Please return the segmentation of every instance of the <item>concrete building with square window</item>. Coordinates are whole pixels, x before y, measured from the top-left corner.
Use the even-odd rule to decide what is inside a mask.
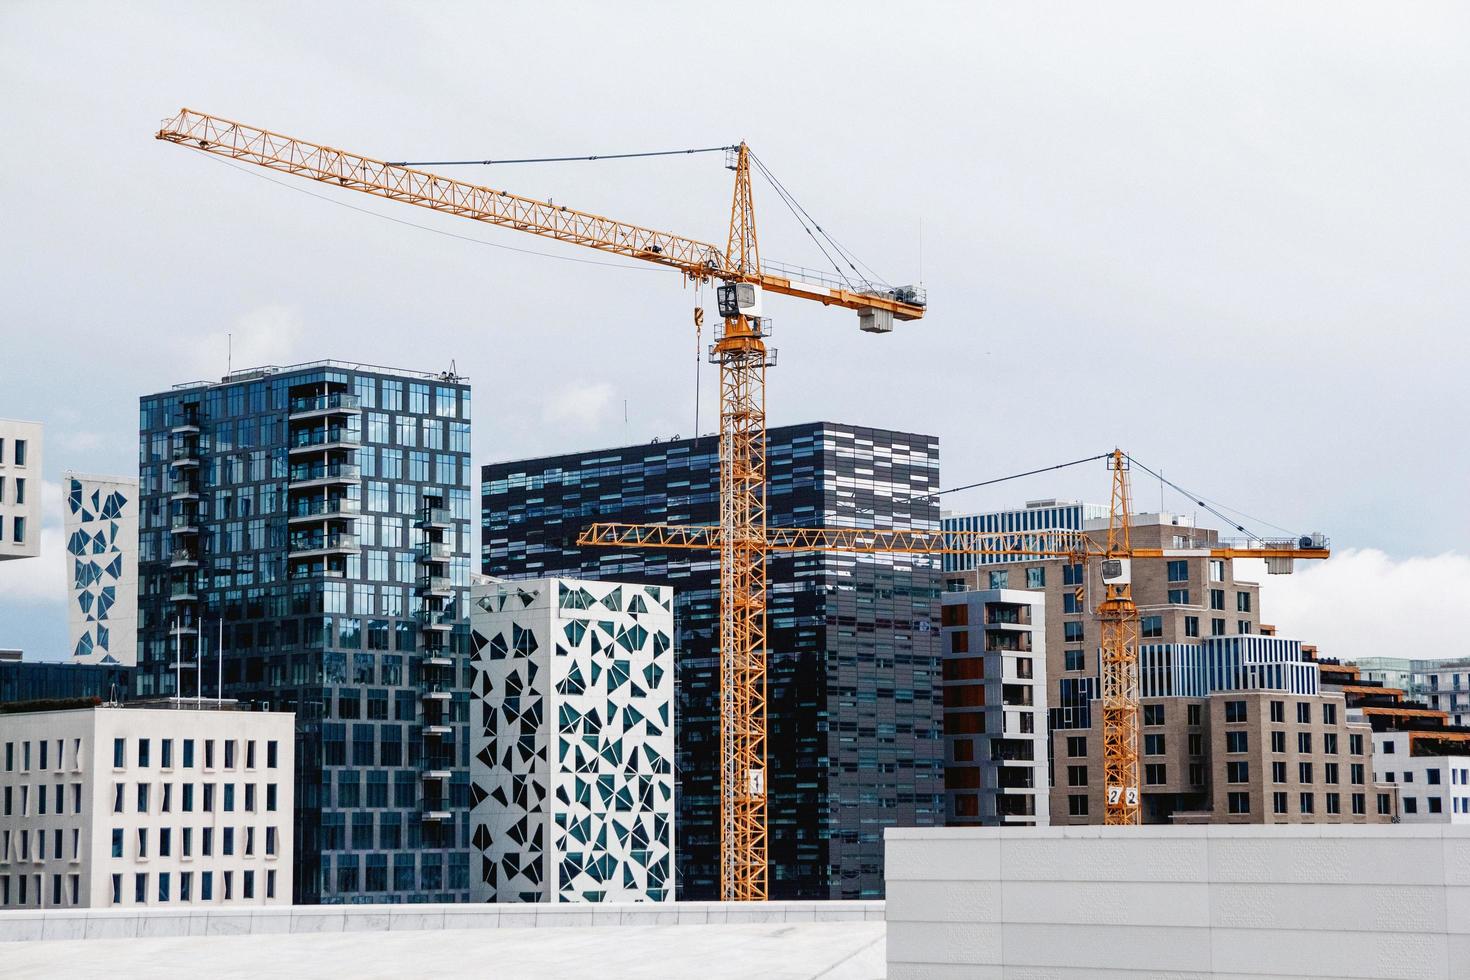
[[[141,399],[139,545],[139,658],[134,696],[216,694],[297,713],[296,901],[302,904],[450,902],[469,898],[467,620],[465,613],[470,567],[470,388],[462,377],[332,361],[236,371],[218,382],[186,383]]]
[[[39,555],[42,514],[42,471],[43,423],[0,418],[0,561],[35,557]]]
[[[1140,614],[1139,675],[1142,710],[1139,752],[1143,822],[1378,822],[1393,819],[1396,791],[1374,778],[1371,726],[1349,715],[1343,695],[1322,690],[1317,666],[1299,641],[1282,637],[1260,622],[1260,585],[1236,577],[1232,560],[1211,558],[1206,551],[1220,540],[1215,530],[1196,527],[1184,515],[1139,514],[1132,517],[1132,544],[1180,552],[1176,556],[1133,563],[1132,592]],[[1095,602],[1102,592],[1099,563],[1077,564],[1056,560],[996,562],[946,573],[946,589],[1009,588],[1045,593],[1052,824],[1103,822],[1102,750]],[[1106,533],[1106,518],[1089,518],[1082,528],[1100,540]],[[946,529],[965,529],[964,518],[948,516]],[[1019,530],[1043,529],[1041,520],[1018,525]]]
[[[1049,826],[1050,797],[1047,761],[1045,596],[1037,592],[1007,589],[947,593],[942,597],[941,630],[943,665],[946,826]]]
[[[0,908],[209,907],[289,904],[292,896],[294,783],[294,717],[289,713],[236,710],[233,702],[188,701],[0,713]]]

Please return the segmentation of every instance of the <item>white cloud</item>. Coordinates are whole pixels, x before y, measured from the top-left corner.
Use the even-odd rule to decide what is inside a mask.
[[[568,385],[558,389],[543,407],[543,420],[550,425],[582,431],[592,431],[602,427],[613,420],[610,416],[616,391],[610,383],[601,382],[588,385]]]
[[[7,603],[64,603],[67,595],[67,564],[63,523],[65,492],[61,484],[47,481],[42,484],[43,516],[40,538],[40,555],[36,558],[0,562],[0,599]]]
[[[239,316],[231,327],[206,334],[192,348],[193,354],[189,361],[189,370],[201,380],[223,376],[229,368],[240,369],[267,365],[291,363],[303,332],[303,324],[299,312],[293,308],[277,305],[269,305],[252,310]]]
[[[1470,602],[1470,555],[1455,552],[1397,560],[1377,549],[1347,549],[1322,562],[1297,562],[1297,571],[1291,576],[1266,576],[1263,562],[1236,562],[1236,575],[1262,582],[1262,621],[1275,624],[1282,635],[1317,644],[1322,656],[1350,660],[1372,656],[1418,658],[1463,656],[1463,619]]]

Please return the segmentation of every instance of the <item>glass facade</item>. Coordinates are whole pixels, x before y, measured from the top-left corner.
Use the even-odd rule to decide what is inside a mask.
[[[235,373],[221,383],[183,386],[140,400],[140,646],[134,693],[144,696],[205,694],[238,698],[297,713],[296,903],[441,902],[468,900],[467,592],[470,569],[470,390],[460,379],[323,363]]]
[[[943,763],[938,561],[910,555],[772,554],[768,565],[769,893],[773,899],[868,898],[883,895],[883,827],[943,824]],[[718,524],[718,439],[707,437],[484,466],[482,470],[482,571],[510,577],[564,576],[674,586],[677,684],[679,899],[704,900],[718,898],[717,554],[577,547],[576,534],[589,521]],[[937,527],[938,450],[934,437],[814,422],[769,430],[767,451],[769,523],[774,526]]]
[[[132,684],[132,672],[130,668],[109,664],[85,664],[0,660],[0,703],[90,697],[97,697],[104,701],[126,700]]]
[[[1110,513],[1106,506],[1066,501],[1043,501],[1030,504],[1024,509],[975,514],[945,516],[942,528],[947,531],[997,533],[1009,533],[1057,529],[1084,530],[1088,520],[1106,519]],[[943,571],[952,573],[972,570],[984,564],[1031,562],[1036,559],[1023,555],[1004,555],[988,557],[981,561],[979,555],[943,555]],[[991,584],[990,588],[1003,588],[1011,586]],[[1028,588],[1038,587],[1028,584]]]

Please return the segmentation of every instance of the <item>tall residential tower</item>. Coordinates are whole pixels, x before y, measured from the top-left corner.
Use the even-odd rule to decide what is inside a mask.
[[[328,361],[234,372],[218,383],[187,384],[141,399],[138,695],[224,696],[296,712],[296,901],[306,903],[448,901],[468,900],[467,592],[469,569],[470,391],[463,378]]]

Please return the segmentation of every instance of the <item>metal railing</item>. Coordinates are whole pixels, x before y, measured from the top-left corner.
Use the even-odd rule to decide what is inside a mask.
[[[288,411],[292,414],[333,410],[356,410],[360,408],[360,398],[356,395],[344,393],[329,394],[297,397],[290,400]]]

